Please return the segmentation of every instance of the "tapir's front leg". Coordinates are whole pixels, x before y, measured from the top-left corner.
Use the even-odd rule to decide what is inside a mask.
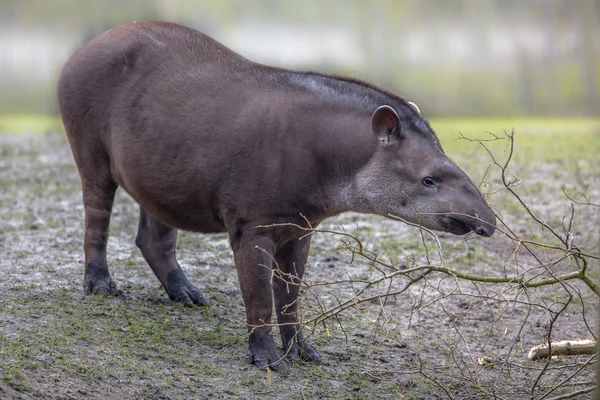
[[[241,232],[235,228],[236,234],[230,234],[230,238],[235,257],[235,262],[243,298],[246,309],[249,338],[248,362],[253,363],[260,368],[271,368],[276,371],[288,368],[289,363],[277,348],[272,335],[271,318],[273,305],[272,290],[272,255],[275,251],[274,241],[268,236],[259,235],[255,230]]]
[[[285,245],[276,253],[275,257],[279,271],[275,271],[273,281],[273,290],[278,321],[285,355],[291,360],[301,359],[314,361],[320,363],[320,354],[309,344],[305,342],[303,333],[298,323],[298,310],[300,283],[303,277],[310,244],[310,236],[299,240],[294,240]]]

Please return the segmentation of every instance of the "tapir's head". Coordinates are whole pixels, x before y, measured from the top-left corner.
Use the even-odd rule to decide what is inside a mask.
[[[356,176],[355,187],[359,192],[363,202],[364,210],[386,216],[392,214],[430,229],[450,232],[459,235],[472,231],[481,236],[491,236],[495,230],[496,218],[477,187],[457,165],[445,155],[435,135],[426,122],[419,117],[417,107],[413,107],[408,117],[401,119],[391,106],[381,106],[372,114],[371,127],[377,143],[376,149],[368,163]]]

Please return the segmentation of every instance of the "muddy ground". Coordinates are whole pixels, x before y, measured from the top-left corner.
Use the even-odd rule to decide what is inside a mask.
[[[209,308],[186,308],[171,302],[134,244],[138,210],[128,195],[119,190],[113,215],[108,253],[112,276],[124,293],[118,297],[85,296],[82,292],[83,264],[83,214],[79,178],[63,134],[51,133],[34,136],[0,136],[0,399],[242,399],[265,398],[298,399],[486,399],[517,399],[549,397],[586,390],[594,384],[591,356],[565,357],[550,361],[527,361],[528,349],[541,343],[551,330],[553,340],[590,338],[594,333],[596,296],[577,279],[566,283],[527,289],[511,283],[477,283],[433,271],[404,290],[410,278],[400,275],[391,282],[385,280],[352,300],[365,281],[381,278],[381,272],[366,259],[343,249],[344,236],[320,232],[314,236],[306,279],[308,283],[339,282],[307,289],[303,302],[303,313],[314,342],[323,356],[324,364],[296,363],[287,374],[268,373],[245,363],[246,343],[243,306],[227,236],[179,233],[178,258],[189,279],[205,292],[211,303]],[[439,234],[447,267],[479,276],[548,276],[550,270],[540,267],[522,245],[515,253],[513,243],[500,233],[489,239]],[[420,232],[399,222],[372,216],[346,214],[326,221],[320,228],[354,234],[389,267],[379,266],[386,273],[427,263]],[[586,185],[590,199],[598,199],[599,177],[594,160],[583,160],[575,179],[562,165],[545,164],[535,167],[551,178],[542,184],[525,178],[522,191],[537,213],[559,228],[570,206],[559,190],[565,182],[578,188],[578,179]],[[556,244],[547,230],[542,230],[502,191],[489,197],[515,232],[530,239]],[[598,254],[597,210],[577,205],[575,241],[588,252]],[[335,317],[315,325],[313,320],[321,311],[349,301],[351,306]],[[577,270],[573,259],[548,267],[554,275]],[[549,264],[563,253],[535,248],[535,255]],[[433,240],[425,238],[432,264],[440,265]],[[396,296],[362,302],[371,296],[400,291]],[[598,261],[589,260],[593,277],[597,279]],[[591,391],[574,398],[592,398]]]

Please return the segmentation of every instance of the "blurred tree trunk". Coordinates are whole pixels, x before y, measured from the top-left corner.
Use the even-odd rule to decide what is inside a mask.
[[[545,31],[546,37],[544,46],[542,66],[548,69],[547,73],[542,76],[547,98],[544,105],[545,113],[553,115],[560,111],[560,97],[557,84],[558,80],[558,75],[556,51],[557,45],[559,38],[561,27],[558,16],[559,7],[543,7],[544,18],[548,27]]]
[[[580,50],[582,67],[582,72],[581,77],[583,81],[582,85],[584,93],[585,110],[590,113],[597,114],[600,107],[597,90],[598,85],[597,81],[598,67],[597,59],[598,37],[598,30],[597,28],[599,20],[598,15],[600,5],[592,0],[585,0],[579,9],[581,14],[582,28],[582,46]]]
[[[529,56],[528,52],[524,49],[519,49],[517,55],[518,66],[517,69],[517,79],[516,81],[518,86],[515,92],[517,95],[517,101],[523,114],[530,115],[535,113],[534,94],[535,87],[534,83],[535,75],[534,77],[535,71],[532,65],[532,61]]]

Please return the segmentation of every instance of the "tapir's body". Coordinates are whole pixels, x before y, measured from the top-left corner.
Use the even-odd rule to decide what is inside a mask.
[[[291,358],[304,357],[319,361],[319,354],[301,339],[296,316],[298,287],[271,277],[274,259],[282,270],[301,279],[309,247],[309,238],[298,240],[304,233],[292,227],[261,228],[257,226],[291,222],[305,226],[307,219],[314,227],[327,217],[349,210],[383,215],[394,214],[433,228],[461,234],[472,230],[482,235],[491,235],[496,220],[474,184],[443,153],[431,128],[406,100],[359,81],[311,73],[301,73],[255,64],[195,30],[169,23],[147,22],[121,26],[104,33],[77,51],[66,64],[60,76],[58,94],[61,113],[82,181],[86,220],[85,250],[86,256],[85,291],[119,293],[109,275],[106,260],[106,242],[114,192],[120,185],[140,204],[141,212],[137,244],[171,298],[189,304],[207,302],[201,292],[188,282],[175,259],[176,228],[204,233],[225,231],[229,234],[246,308],[250,333],[250,360],[261,366],[283,366],[269,329],[274,297],[284,348]]]

